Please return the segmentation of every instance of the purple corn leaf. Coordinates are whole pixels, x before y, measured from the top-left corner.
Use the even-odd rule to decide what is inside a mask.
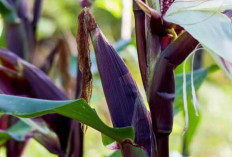
[[[32,25],[30,20],[29,17],[29,13],[27,9],[27,1],[25,0],[19,0],[17,1],[9,1],[11,5],[11,7],[17,12],[18,18],[19,16],[20,21],[19,23],[15,23],[7,22],[6,20],[6,31],[5,36],[7,48],[18,55],[19,56],[27,60],[31,59],[32,56],[35,48],[36,41],[35,36],[35,32]]]
[[[30,97],[43,99],[52,100],[67,100],[66,96],[61,90],[57,88],[54,84],[44,73],[34,66],[24,61],[8,50],[0,49],[0,58],[4,66],[5,66],[13,70],[17,69],[19,74],[23,75],[24,78],[28,85],[30,91],[24,94],[30,94]],[[71,128],[72,120],[68,118],[55,114],[50,114],[42,117],[48,124],[51,129],[58,135],[60,141],[61,147],[61,149],[65,152],[69,141],[69,137]],[[65,128],[67,129],[62,129]]]
[[[9,140],[5,143],[6,149],[7,147],[6,152],[6,156],[9,157],[22,156],[24,150],[28,142],[28,140],[27,140],[24,142],[19,142],[11,139]],[[9,128],[19,120],[16,117],[8,116],[7,121],[7,127]]]
[[[232,10],[227,10],[222,13],[226,15],[230,18],[232,18]]]
[[[28,86],[28,85],[23,77],[18,75],[17,71],[12,70],[6,67],[2,67],[1,65],[0,70],[0,89],[2,93],[13,95],[26,95],[24,94],[29,93]]]
[[[25,42],[27,42],[28,52],[29,53],[28,56],[29,57],[31,57],[31,53],[33,53],[35,46],[35,36],[34,32],[32,28],[31,21],[29,19],[29,12],[27,6],[27,2],[28,4],[27,0],[18,0],[15,5],[15,7],[18,13],[19,18],[20,18],[23,25],[23,27],[26,33],[26,37],[27,41]],[[31,58],[27,58],[29,59]]]
[[[8,94],[20,95],[24,95],[26,85],[24,80],[19,76],[18,76],[16,71],[10,69],[5,67],[0,67],[0,87],[1,93]],[[7,156],[12,157],[16,156],[14,155],[21,156],[22,153],[27,143],[28,142],[19,142],[11,139],[7,141],[7,142],[5,145],[7,149],[6,148],[6,152]],[[12,126],[16,121],[17,123],[17,118],[10,116],[4,116],[0,118],[0,129],[6,130],[7,129]]]
[[[101,31],[98,27],[92,15],[89,10],[83,10],[79,16],[79,22],[80,19],[85,21],[86,29],[90,34],[95,52],[97,64],[102,83],[103,88],[105,96],[111,116],[114,127],[118,127],[133,126],[135,130],[135,143],[139,145],[139,146],[143,146],[147,153],[151,156],[154,150],[153,141],[153,134],[151,130],[150,131],[149,115],[143,102],[142,98],[135,82],[125,64],[116,51],[107,41]]]
[[[50,71],[54,62],[56,54],[57,55],[59,51],[59,42],[60,44],[59,40],[58,42],[55,47],[54,47],[46,58],[44,62],[43,63],[40,68],[44,73],[48,74]]]

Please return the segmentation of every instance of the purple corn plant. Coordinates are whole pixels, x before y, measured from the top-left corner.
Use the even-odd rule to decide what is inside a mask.
[[[172,0],[156,0],[156,7],[153,0],[133,0],[133,8],[135,20],[135,33],[139,67],[144,88],[149,108],[149,111],[146,107],[137,85],[125,63],[116,50],[109,43],[99,27],[88,7],[92,6],[93,1],[89,0],[78,0],[83,9],[78,16],[77,47],[78,55],[77,65],[76,88],[73,97],[85,99],[87,103],[91,102],[93,79],[91,71],[90,42],[91,41],[94,51],[98,70],[111,119],[114,128],[106,127],[110,131],[116,130],[134,128],[134,138],[123,139],[115,138],[116,144],[114,148],[120,149],[123,157],[169,157],[169,135],[172,133],[174,112],[173,105],[175,97],[175,78],[174,71],[196,48],[200,44],[208,50],[212,50],[216,61],[231,76],[232,71],[231,62],[232,58],[225,58],[226,54],[222,54],[209,43],[203,39],[199,39],[200,34],[196,33],[193,27],[181,23],[181,18],[172,19],[176,14],[180,14],[185,17],[182,13],[189,11],[186,7],[182,7],[181,13],[178,12],[179,7],[176,3],[185,6],[185,1],[175,2]],[[55,47],[47,57],[39,69],[30,63],[37,56],[34,52],[36,47],[36,34],[37,24],[40,17],[42,0],[34,0],[33,19],[30,20],[26,0],[5,0],[6,9],[13,11],[15,19],[5,18],[6,35],[5,37],[8,50],[0,48],[0,58],[1,62],[0,71],[0,93],[3,94],[19,96],[26,98],[33,98],[49,100],[60,100],[58,102],[64,102],[61,100],[68,100],[67,92],[71,85],[71,78],[68,71],[69,63],[69,52],[67,44],[64,38],[59,38]],[[51,152],[62,157],[83,157],[83,126],[78,122],[63,116],[64,112],[53,111],[38,118],[31,119],[34,123],[45,122],[47,127],[57,135],[53,138],[43,134],[34,134],[33,137]],[[28,141],[32,136],[31,134],[24,142],[18,142],[11,140],[4,144],[7,149],[7,156],[11,157],[16,156],[21,156],[24,149]],[[7,130],[19,120],[11,116],[4,116],[0,120],[0,130]],[[63,88],[58,88],[47,75],[54,66],[59,68],[60,74],[59,78]],[[92,124],[88,116],[68,108],[72,118],[77,114],[82,116],[80,121],[87,118],[88,124]],[[201,6],[194,6],[196,14],[192,17],[196,18],[198,13],[203,13],[209,9]],[[232,18],[231,10],[222,10],[219,12],[228,16],[222,16],[222,18]],[[94,111],[88,105],[81,108],[88,113],[92,113]],[[103,143],[106,130],[101,128]],[[226,4],[231,4],[228,0],[226,0]],[[221,34],[226,35],[224,29]],[[224,22],[228,22],[228,19],[224,19]],[[62,106],[65,110],[67,106]],[[228,8],[222,5],[222,8]],[[57,55],[59,58],[57,64]],[[195,3],[194,1],[188,2]]]

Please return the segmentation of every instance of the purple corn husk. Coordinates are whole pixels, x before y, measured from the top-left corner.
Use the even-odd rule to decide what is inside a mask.
[[[29,57],[28,55],[29,58],[32,52],[33,53],[35,46],[35,36],[34,32],[32,28],[31,21],[29,19],[29,14],[27,6],[27,0],[18,0],[18,2],[16,4],[16,9],[18,13],[18,15],[21,20],[23,24],[24,29],[26,33],[27,39],[27,43],[29,54],[28,53]]]
[[[7,23],[6,21],[6,26],[5,35],[6,45],[9,50],[13,52],[19,56],[23,58],[27,58],[28,60],[27,52],[29,51],[28,49],[28,45],[27,40],[26,33],[23,27],[22,23],[17,24],[11,23]]]
[[[151,149],[151,134],[148,119],[147,121],[148,114],[140,94],[134,80],[133,79],[125,64],[111,45],[108,44],[101,33],[99,29],[97,29],[98,33],[96,36],[93,34],[97,32],[91,32],[91,36],[93,40],[93,44],[96,56],[97,63],[99,72],[101,79],[106,99],[111,115],[112,122],[115,127],[122,127],[129,126],[133,125],[135,129],[135,143],[145,147],[149,153]],[[140,117],[137,116],[140,115]]]
[[[92,4],[91,0],[78,0],[80,4],[83,8],[86,7],[90,7]]]
[[[64,93],[54,85],[54,84],[49,78],[49,77],[40,70],[34,66],[24,61],[11,52],[0,48],[0,57],[3,64],[5,66],[13,70],[19,70],[18,72],[23,74],[23,76],[25,80],[28,85],[29,92],[24,94],[29,94],[30,97],[42,99],[53,100],[66,100],[68,99]],[[65,153],[69,142],[69,137],[72,125],[73,120],[70,119],[66,117],[55,114],[49,114],[47,115],[41,117],[48,123],[48,124],[51,129],[58,135],[61,146],[61,150]],[[54,149],[49,151],[54,152]]]
[[[135,82],[125,64],[114,48],[109,44],[99,28],[97,26],[89,10],[86,13],[86,10],[84,16],[87,26],[87,28],[90,34],[95,52],[98,69],[100,75],[103,88],[105,96],[111,116],[114,127],[118,127],[133,126],[135,130],[135,143],[145,148],[150,157],[153,153],[154,148],[153,145],[153,134],[151,130],[150,131],[149,115],[139,91]]]
[[[17,13],[18,17],[19,17],[20,21],[19,23],[11,23],[6,21],[6,31],[5,36],[7,48],[18,55],[19,56],[27,60],[31,59],[32,54],[34,51],[36,42],[35,35],[35,29],[34,31],[31,22],[29,18],[29,13],[27,9],[27,1],[25,0],[19,0],[17,1],[9,1],[12,7]]]

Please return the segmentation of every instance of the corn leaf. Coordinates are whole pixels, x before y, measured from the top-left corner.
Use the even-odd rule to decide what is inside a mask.
[[[10,128],[6,130],[0,130],[0,145],[7,141],[7,140],[12,138],[17,141],[23,141],[28,137],[32,135],[32,133],[33,129],[28,125],[25,123],[21,121],[19,121]]]
[[[121,152],[123,157],[148,157],[148,155],[142,148],[137,146],[138,147],[131,145],[133,144],[127,143],[127,141],[123,143],[122,144],[122,148]]]
[[[203,47],[209,49],[213,53],[218,55],[232,63],[232,57],[231,53],[232,47],[232,34],[231,19],[225,15],[221,13],[223,11],[227,9],[232,9],[232,1],[228,0],[221,0],[203,1],[191,2],[186,0],[184,1],[180,1],[173,3],[167,12],[164,18],[168,21],[179,25],[183,27],[187,31],[196,39],[201,43]]]
[[[230,80],[232,80],[232,62],[230,62],[218,55],[214,53],[208,49],[206,47],[206,52],[207,50],[218,65]]]
[[[14,23],[18,23],[20,21],[15,11],[6,0],[0,0],[0,14],[9,22]]]
[[[195,113],[194,105],[193,107],[192,102],[191,97],[192,99],[191,90],[191,73],[187,73],[189,74],[186,74],[186,79],[187,93],[188,99],[187,99],[189,106],[188,104],[189,125],[188,130],[185,134],[183,138],[184,141],[183,146],[184,151],[182,152],[187,153],[190,145],[195,133],[198,126],[201,118],[201,114],[199,110],[199,114],[200,113],[198,117]],[[176,98],[174,102],[174,114],[176,114],[180,111],[183,110],[183,85],[183,76],[182,74],[178,74],[175,78],[176,84]],[[194,71],[193,76],[193,80],[196,91],[198,90],[206,78],[209,72],[210,73],[211,73],[217,70],[219,68],[215,65],[212,66],[208,68],[204,68]]]
[[[121,157],[121,152],[122,151],[118,150],[116,151],[109,156],[107,157]]]
[[[180,111],[182,110],[183,104],[183,74],[179,74],[175,76],[175,83],[176,89],[175,93],[176,97],[174,103],[174,114],[176,114]],[[206,79],[208,72],[209,69],[207,68],[204,68],[194,71],[193,76],[195,89],[198,90],[202,84],[205,79]],[[191,75],[192,74],[188,73],[186,75],[186,84],[187,88],[188,98],[191,98]]]
[[[94,110],[82,99],[78,100],[62,101],[52,101],[36,99],[26,98],[14,96],[4,95],[0,94],[0,113],[25,118],[31,118],[40,116],[51,113],[57,113],[70,118],[74,119],[87,125],[99,131],[109,137],[119,142],[129,139],[134,140],[134,132],[132,127],[118,128],[111,128],[104,124],[100,119]]]

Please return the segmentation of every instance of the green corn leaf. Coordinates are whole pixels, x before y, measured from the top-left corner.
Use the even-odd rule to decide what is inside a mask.
[[[122,151],[118,150],[116,151],[109,156],[107,157],[121,157],[121,152]]]
[[[12,138],[17,141],[24,141],[28,135],[29,137],[33,130],[29,125],[28,125],[22,121],[18,121],[17,123],[12,126],[12,127],[7,130],[0,130],[0,145],[4,143],[8,140]]]
[[[48,146],[52,146],[54,150],[60,151],[58,150],[62,149],[60,148],[60,144],[57,135],[49,129],[46,123],[40,118],[32,119],[34,120],[27,118],[20,118],[20,120],[10,128],[6,130],[0,130],[0,145],[6,142],[7,140],[12,139],[16,140],[21,142],[26,140],[31,137],[33,137],[38,141],[44,143],[44,145]]]
[[[180,1],[173,3],[167,12],[164,18],[169,22],[171,22],[180,25],[196,39],[201,43],[203,47],[208,49],[209,51],[222,57],[228,61],[232,63],[232,57],[231,53],[232,47],[232,34],[231,19],[225,15],[221,13],[223,11],[227,9],[232,9],[232,0],[211,0],[209,1],[201,0],[198,1]]]
[[[200,110],[199,112],[198,110],[199,116],[196,116],[194,107],[191,100],[192,100],[191,89],[191,73],[187,73],[186,76],[187,95],[188,109],[188,114],[189,120],[188,131],[184,134],[183,141],[184,139],[183,148],[183,152],[187,153],[192,140],[197,128],[201,118]],[[174,103],[174,114],[177,114],[179,111],[184,110],[183,107],[183,74],[178,74],[176,77],[176,97]],[[208,69],[206,68],[202,69],[201,69],[194,71],[193,77],[194,84],[196,91],[199,89],[203,82],[206,78],[208,73]]]
[[[6,21],[13,23],[19,23],[20,21],[20,20],[17,15],[16,12],[10,5],[6,0],[0,0],[0,13]]]
[[[102,135],[102,141],[103,145],[107,147],[108,146],[114,143],[115,141],[115,140],[103,134]]]
[[[176,114],[180,111],[182,110],[183,106],[183,74],[177,74],[175,77],[175,89],[176,87],[175,96],[176,97],[174,103],[174,114]],[[207,68],[202,68],[194,71],[193,74],[193,79],[195,90],[197,91],[200,87],[206,78],[209,73],[212,73],[218,70],[220,68],[216,65],[213,65]],[[187,89],[188,99],[191,99],[192,98],[191,91],[191,73],[187,73],[186,76],[186,83]]]
[[[176,90],[175,95],[176,97],[174,103],[174,113],[176,114],[180,111],[182,110],[183,104],[183,74],[178,74],[177,76],[176,74],[175,81]],[[205,79],[206,79],[208,72],[209,69],[207,68],[204,68],[194,71],[193,76],[194,76],[193,78],[194,84],[196,91],[198,90]],[[186,83],[187,89],[188,97],[190,100],[192,96],[191,93],[191,73],[187,73],[186,76]]]
[[[122,149],[121,152],[123,157],[148,157],[147,153],[141,148],[139,147],[133,146],[132,144],[124,142],[122,145]]]
[[[188,130],[185,134],[183,138],[184,141],[183,146],[183,151],[184,153],[188,153],[188,150],[195,133],[200,121],[201,117],[201,112],[199,111],[198,110],[199,116],[196,116],[194,107],[191,100],[192,97],[191,92],[191,73],[187,73],[186,76],[187,96],[188,105],[189,125]],[[176,114],[180,111],[183,110],[183,74],[179,74],[177,75],[176,76],[176,98],[174,102],[174,114]],[[208,68],[204,68],[194,71],[193,75],[195,90],[197,91],[200,87],[206,78],[208,74],[208,73],[212,73],[219,69],[218,68],[216,65],[212,65],[212,66]]]
[[[14,96],[4,95],[0,94],[0,113],[24,118],[29,118],[38,117],[46,114],[53,113],[57,113],[70,118],[74,119],[95,129],[118,142],[122,142],[127,139],[134,140],[134,131],[132,127],[118,128],[111,128],[104,124],[93,109],[82,99],[77,100],[61,101],[53,101],[37,99],[27,98]]]

